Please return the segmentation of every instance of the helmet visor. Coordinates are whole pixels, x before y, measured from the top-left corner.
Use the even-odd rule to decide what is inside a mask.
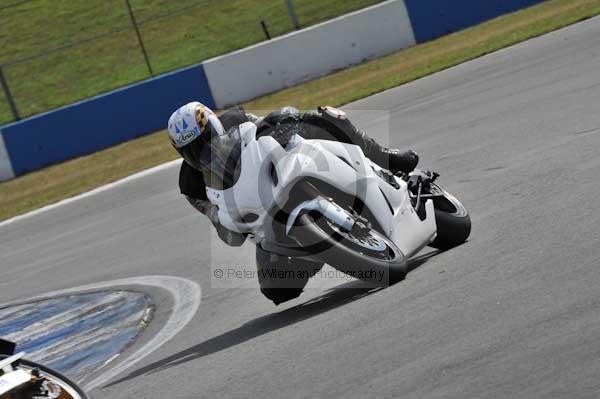
[[[213,130],[208,134],[202,136],[183,147],[179,148],[179,151],[187,163],[196,169],[202,171],[205,176],[205,183],[210,187],[221,190],[233,186],[239,175],[241,152],[241,142],[238,127],[230,129],[227,133],[222,130],[219,135],[217,131]]]
[[[186,162],[196,169],[201,170],[207,167],[210,163],[210,158],[211,154],[210,147],[212,142],[216,140],[225,133],[223,126],[217,116],[211,111],[202,107],[197,111],[195,123],[188,123],[187,128],[196,133],[197,137],[187,144],[183,146],[179,146],[172,139],[172,143],[186,161]]]

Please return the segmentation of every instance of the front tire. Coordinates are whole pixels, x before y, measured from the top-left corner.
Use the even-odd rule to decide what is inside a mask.
[[[17,368],[22,368],[29,371],[36,369],[39,371],[40,376],[59,386],[63,392],[60,398],[79,399],[89,399],[88,395],[73,381],[59,372],[37,363],[24,359],[20,359]],[[8,356],[0,355],[0,361]]]
[[[435,217],[437,226],[437,236],[433,242],[428,246],[444,250],[453,248],[467,241],[471,231],[471,221],[468,212],[462,203],[452,195],[439,188],[445,195],[434,198]]]
[[[330,265],[336,269],[351,276],[374,284],[378,286],[386,286],[394,284],[404,279],[407,272],[407,267],[404,255],[391,240],[374,230],[370,230],[366,237],[356,238],[349,232],[345,232],[320,215],[304,214],[299,217],[289,235],[297,241],[303,247],[313,253],[315,258]]]

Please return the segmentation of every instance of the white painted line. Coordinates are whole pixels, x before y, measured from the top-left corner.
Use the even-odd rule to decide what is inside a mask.
[[[134,174],[122,179],[97,188],[70,198],[65,199],[53,204],[45,206],[22,215],[16,216],[0,223],[0,228],[22,220],[30,218],[54,209],[80,200],[106,191],[158,172],[180,165],[182,161],[181,159],[176,159],[176,160],[165,163],[143,171]]]
[[[201,287],[195,282],[182,278],[170,276],[143,276],[91,284],[83,286],[46,293],[26,300],[20,300],[0,305],[1,308],[50,299],[61,296],[95,291],[105,289],[114,289],[121,286],[151,286],[166,290],[173,298],[173,308],[169,317],[162,329],[151,339],[115,366],[99,374],[83,388],[88,391],[98,387],[106,383],[146,357],[171,339],[183,329],[193,318],[201,302]]]
[[[51,364],[59,359],[63,359],[65,356],[76,353],[78,348],[86,348],[86,346],[101,342],[115,336],[114,326],[100,328],[93,330],[89,330],[69,336],[67,340],[62,340],[41,348],[34,352],[27,352],[28,358],[42,364]],[[143,315],[144,310],[130,315],[126,322],[130,322],[134,320],[140,320]],[[54,331],[50,328],[45,328],[45,334],[49,331]],[[108,358],[114,360],[118,353]],[[107,363],[105,362],[103,366]]]
[[[24,342],[36,339],[47,333],[47,331],[57,330],[62,325],[70,324],[78,320],[82,314],[88,314],[88,317],[97,313],[90,313],[92,310],[101,309],[109,304],[126,297],[126,293],[117,293],[110,294],[98,301],[85,304],[66,311],[40,321],[29,325],[23,329],[9,334],[3,338],[9,341],[17,341]],[[88,331],[84,331],[83,334],[88,333]],[[33,357],[31,352],[29,357]]]

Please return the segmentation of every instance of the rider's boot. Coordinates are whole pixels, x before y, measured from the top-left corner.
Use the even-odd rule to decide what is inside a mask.
[[[302,259],[290,258],[286,256],[276,254],[265,251],[257,244],[256,251],[256,259],[258,278],[261,292],[276,305],[283,303],[296,298],[300,296],[309,279],[315,275],[322,268],[323,264]]]
[[[394,173],[401,172],[408,173],[413,171],[419,163],[419,157],[417,153],[410,149],[402,151],[397,149],[382,148],[379,144],[375,143],[378,148],[371,150],[371,155],[366,155],[380,166],[384,167]]]

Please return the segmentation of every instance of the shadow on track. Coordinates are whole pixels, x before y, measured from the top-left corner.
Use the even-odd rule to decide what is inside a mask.
[[[323,294],[306,302],[280,312],[267,315],[250,321],[235,329],[205,341],[173,355],[136,370],[124,377],[106,385],[109,387],[142,375],[155,373],[229,348],[243,343],[257,337],[302,321],[332,310],[370,295],[383,289],[382,287],[375,287],[363,281],[351,281],[328,290]],[[408,270],[412,271],[425,263],[432,257],[437,255],[443,251],[436,250],[412,259],[408,263]]]

